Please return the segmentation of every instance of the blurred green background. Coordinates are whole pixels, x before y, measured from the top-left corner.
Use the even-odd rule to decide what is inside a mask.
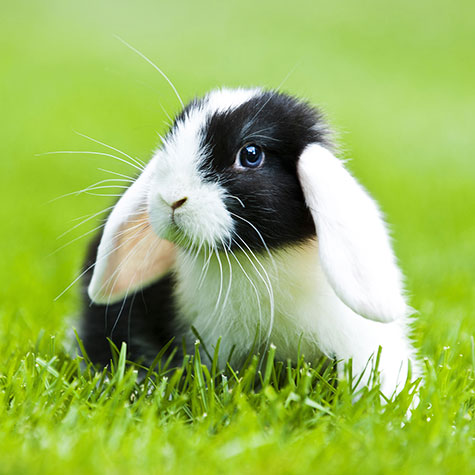
[[[173,81],[185,101],[220,85],[278,87],[288,75],[282,89],[319,104],[338,134],[343,157],[353,159],[348,166],[379,201],[393,229],[396,251],[405,272],[411,304],[419,311],[414,328],[417,344],[434,367],[446,369],[430,383],[425,396],[429,401],[408,431],[396,421],[391,438],[385,436],[391,425],[368,418],[363,426],[358,412],[349,416],[350,423],[337,426],[333,451],[327,452],[324,444],[333,440],[325,431],[332,418],[312,433],[331,467],[352,462],[355,448],[361,448],[359,461],[378,468],[378,463],[439,463],[443,454],[449,454],[452,463],[466,468],[473,442],[472,407],[465,402],[473,398],[472,345],[475,317],[475,8],[474,0],[444,1],[278,1],[201,2],[117,1],[18,1],[0,4],[0,248],[2,252],[0,274],[0,394],[7,378],[18,382],[17,394],[35,385],[46,408],[52,404],[39,376],[23,383],[26,353],[35,350],[35,342],[57,334],[58,349],[78,307],[78,285],[54,301],[78,274],[88,237],[79,238],[99,224],[98,218],[76,228],[60,239],[56,238],[77,224],[76,218],[97,212],[111,204],[113,198],[84,195],[55,198],[110,177],[98,167],[130,174],[129,167],[100,155],[37,155],[58,150],[108,150],[75,134],[77,130],[147,161],[167,127],[166,120],[179,111],[179,103],[161,75],[114,37],[119,35],[157,63]],[[51,457],[76,457],[77,463],[66,470],[79,473],[85,459],[97,472],[108,446],[126,451],[107,454],[108,467],[130,467],[134,457],[127,451],[128,439],[106,431],[106,421],[96,426],[84,421],[79,431],[74,405],[64,418],[54,408],[41,420],[42,406],[31,403],[17,421],[10,415],[2,444],[10,443],[11,464],[41,471],[33,462],[41,455],[44,472],[52,473]],[[162,457],[175,467],[166,450],[191,451],[188,467],[195,467],[195,454],[204,454],[210,442],[183,445],[173,428],[169,434],[165,428]],[[284,470],[301,453],[295,444],[276,458],[278,443],[267,448],[267,458],[259,459],[263,469]],[[84,452],[69,450],[55,430],[59,420],[68,438],[77,433]],[[148,444],[148,458],[135,459],[149,469],[154,467],[154,444]],[[84,413],[108,421],[113,417],[104,410]],[[455,412],[461,439],[452,437]],[[248,434],[248,425],[234,425],[236,433]],[[29,415],[38,409],[39,424],[34,426]],[[371,451],[375,440],[388,450]],[[159,424],[150,418],[147,435]],[[222,467],[219,452],[215,454],[215,467]],[[434,404],[432,416],[423,415]],[[413,451],[407,437],[419,448]],[[143,434],[140,424],[133,434]],[[450,357],[441,350],[450,346]],[[130,436],[139,444],[141,435]]]
[[[147,160],[158,143],[158,134],[167,129],[165,109],[172,117],[180,108],[170,88],[152,67],[127,48],[113,35],[119,35],[152,59],[169,75],[185,100],[219,86],[261,85],[276,88],[287,77],[282,89],[306,98],[320,106],[337,132],[344,156],[353,158],[350,167],[382,205],[394,232],[396,250],[406,274],[412,304],[422,312],[417,327],[424,355],[461,328],[469,334],[474,324],[475,290],[475,53],[474,49],[475,5],[472,1],[328,2],[191,2],[58,1],[38,2],[21,0],[2,4],[0,39],[0,153],[1,247],[4,256],[0,267],[2,316],[0,323],[2,339],[34,340],[41,328],[50,333],[61,332],[65,315],[75,314],[77,286],[54,303],[54,299],[77,275],[87,237],[51,255],[56,249],[99,224],[94,219],[59,240],[55,239],[77,223],[71,220],[104,209],[112,199],[80,195],[49,202],[63,194],[80,189],[110,176],[96,169],[100,167],[128,173],[128,167],[101,156],[71,155],[35,156],[40,153],[61,150],[106,150],[74,134],[76,130]]]
[[[56,302],[54,298],[77,276],[87,237],[51,255],[56,249],[99,224],[94,219],[57,241],[57,237],[77,223],[73,219],[104,209],[112,199],[82,195],[49,201],[108,177],[98,167],[129,173],[128,167],[100,156],[72,155],[35,156],[40,153],[61,150],[106,150],[74,134],[77,130],[146,160],[158,143],[158,134],[166,130],[166,110],[172,117],[180,108],[170,88],[152,67],[118,41],[117,34],[151,58],[171,77],[185,101],[216,86],[262,85],[275,88],[288,76],[282,89],[308,99],[321,106],[339,136],[344,156],[353,158],[350,167],[382,205],[394,232],[396,250],[406,274],[412,304],[422,312],[416,327],[424,355],[429,355],[435,346],[451,340],[450,332],[467,336],[473,329],[475,300],[475,105],[474,2],[404,1],[395,3],[374,1],[295,2],[162,2],[152,1],[124,2],[60,1],[38,2],[20,0],[2,4],[0,39],[0,154],[1,250],[1,336],[10,348],[35,339],[41,328],[57,335],[64,327],[64,317],[77,311],[77,286]]]

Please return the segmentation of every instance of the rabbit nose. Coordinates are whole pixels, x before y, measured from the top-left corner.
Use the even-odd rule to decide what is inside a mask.
[[[174,211],[180,207],[186,202],[188,198],[186,197],[183,198],[178,200],[171,204],[171,207],[173,211]]]

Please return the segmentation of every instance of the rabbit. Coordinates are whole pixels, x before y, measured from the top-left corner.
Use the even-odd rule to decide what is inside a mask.
[[[274,344],[276,359],[295,361],[301,353],[310,362],[324,357],[337,361],[340,375],[351,358],[353,375],[362,375],[361,385],[369,384],[371,370],[378,354],[381,391],[389,397],[402,389],[408,378],[417,379],[421,373],[410,333],[412,309],[407,305],[403,281],[380,208],[334,154],[330,132],[320,111],[305,101],[279,91],[256,88],[220,89],[192,101],[179,113],[156,153],[115,205],[107,219],[103,232],[91,245],[85,265],[82,317],[80,335],[90,359],[105,366],[111,358],[108,337],[118,345],[125,340],[129,359],[149,364],[173,337],[179,352],[183,341],[190,347],[198,335],[211,353],[220,337],[219,363],[239,365],[251,351],[263,351]]]

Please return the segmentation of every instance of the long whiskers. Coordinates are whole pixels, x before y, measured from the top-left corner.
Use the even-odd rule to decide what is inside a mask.
[[[110,210],[116,206],[112,205],[98,212],[88,216],[77,224],[72,227],[57,237],[58,240],[65,236],[71,232],[75,229],[89,221],[94,218]]]
[[[116,271],[119,270],[118,274],[112,283],[107,305],[108,308],[115,284],[120,275],[121,269],[126,265],[129,260],[134,258],[137,253],[144,242],[147,236],[143,236],[140,240],[132,249],[121,263]],[[122,300],[122,304],[113,326],[112,327],[110,333],[111,338],[113,334],[119,321],[126,303],[127,299],[129,295],[132,284],[137,274],[138,270],[136,270],[132,277],[128,286],[125,294]],[[150,244],[148,252],[150,252],[151,248],[155,247],[154,244],[157,245],[158,240]],[[138,234],[144,230],[144,229],[140,230]]]
[[[257,117],[267,105],[269,103],[273,96],[272,94],[269,94],[269,97],[256,113],[254,115],[248,123],[249,123],[251,127],[254,121]],[[279,90],[285,83],[294,71],[297,65],[295,65],[287,74],[281,82],[277,87],[276,90]]]
[[[237,213],[230,212],[231,215],[241,220],[246,223],[256,232],[264,247],[272,263],[275,272],[277,273],[277,267],[274,259],[270,251],[268,246],[259,230],[258,230],[256,226],[246,219],[236,214]]]
[[[223,269],[221,261],[218,250],[214,247],[214,252],[216,256],[218,263],[220,271],[220,286],[218,296],[217,298],[215,307],[214,312],[216,312],[219,307],[219,305],[221,298],[223,287]]]
[[[227,259],[229,271],[228,284],[224,299],[222,306],[222,310],[225,311],[231,289],[233,277],[232,267],[229,256],[228,250],[223,240],[221,240],[226,259]]]
[[[231,248],[229,248],[229,250],[231,254],[236,261],[239,267],[249,282],[255,293],[257,302],[258,303],[259,317],[259,332],[262,325],[262,312],[261,303],[258,290],[256,286],[244,268],[234,252],[233,252]]]
[[[138,55],[148,63],[156,70],[161,74],[161,75],[168,83],[172,89],[178,99],[180,103],[182,108],[184,108],[184,104],[177,90],[171,81],[165,73],[154,63],[146,56],[127,42],[120,37],[116,35],[114,36],[126,46]]]
[[[93,142],[99,144],[108,148],[121,154],[132,161],[132,162],[136,163],[137,166],[144,168],[146,164],[142,160],[133,157],[117,148],[107,144],[103,142],[86,135],[77,131],[75,131],[76,134]]]
[[[244,209],[245,207],[245,206],[243,202],[239,197],[229,194],[225,195],[230,198],[236,199],[240,204]]]
[[[202,286],[207,274],[212,256],[213,256],[210,246],[208,246],[207,250],[205,247],[205,263],[204,265],[198,281],[198,289]],[[209,253],[209,255],[206,259],[206,253]]]
[[[126,240],[118,246],[113,249],[97,260],[83,271],[53,300],[56,301],[63,295],[80,279],[89,271],[93,268],[103,259],[104,259],[124,245],[131,239],[135,236],[133,236]],[[105,225],[105,223],[96,228],[92,230],[67,244],[68,245],[77,240],[99,229]],[[59,251],[60,249],[65,247],[66,245],[54,251],[53,254]],[[140,214],[141,212],[144,210],[140,210]]]
[[[266,288],[269,296],[270,310],[270,319],[267,337],[266,340],[266,346],[268,345],[271,336],[274,323],[275,306],[274,299],[274,294],[272,284],[268,274],[266,270],[255,254],[245,241],[236,233],[236,235],[238,238],[248,250],[249,252],[261,268],[266,278],[264,278],[260,271],[256,267],[252,260],[244,249],[235,239],[234,242],[241,250],[248,259],[259,277],[260,277]]]
[[[142,242],[146,236],[144,236],[140,239],[139,243],[132,247],[132,248],[128,253],[124,260],[123,258],[120,263],[112,274],[104,281],[99,290],[99,293],[105,290],[110,289],[107,305],[107,307],[109,306],[111,297],[112,297],[112,292],[114,288],[122,270],[125,266],[129,260],[131,256],[135,255],[138,251]],[[129,232],[133,229],[136,229],[135,233],[124,241],[121,245],[115,247],[114,251],[116,251],[120,248],[125,244],[135,239],[140,236],[147,227],[147,223],[142,221],[138,224],[116,235],[118,237],[124,233]]]
[[[138,245],[136,245],[128,254],[125,259],[121,262],[111,278],[117,273],[117,275],[110,286],[110,291],[104,315],[105,321],[105,328],[107,328],[107,324],[108,312],[112,295],[113,290],[118,278],[119,278],[121,269],[123,268],[130,258],[132,256],[138,251]],[[130,289],[135,273],[128,286],[125,294],[122,300],[122,304],[109,334],[112,338],[115,329],[119,321],[125,306]]]
[[[117,182],[132,182],[132,180],[124,179],[105,179],[107,180],[102,180],[98,182],[83,189],[67,193],[57,197],[49,201],[48,203],[52,203],[63,198],[71,196],[77,196],[83,194],[95,194],[91,192],[103,189],[126,189],[130,186],[118,185],[98,186],[104,183]]]
[[[51,155],[72,154],[85,154],[101,156],[113,158],[130,166],[136,169],[141,172],[143,171],[144,167],[139,166],[126,160],[125,159],[109,153],[93,151],[62,150],[58,151],[44,152],[35,155],[38,156]]]
[[[142,267],[142,278],[144,273],[146,268],[150,268],[151,263],[149,260],[150,255],[157,250],[160,245],[162,241],[157,239],[151,243],[143,261],[147,263],[146,267]],[[131,341],[131,316],[133,307],[137,293],[134,293],[131,300],[130,307],[128,315],[127,336],[127,341]],[[143,288],[141,288],[142,296],[143,294]],[[112,330],[111,335],[112,337]]]
[[[54,255],[63,249],[67,247],[81,239],[99,230],[104,227],[106,223],[104,222],[99,225],[91,230],[88,231],[77,237],[62,245],[53,251],[47,256],[50,257]]]
[[[128,179],[132,182],[136,180],[136,178],[120,173],[106,169],[102,168],[98,168],[99,171],[101,171],[112,174],[116,176],[117,176]]]

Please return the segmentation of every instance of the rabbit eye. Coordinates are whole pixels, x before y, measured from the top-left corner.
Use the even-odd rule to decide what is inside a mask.
[[[264,158],[264,152],[260,146],[253,144],[249,144],[242,147],[239,151],[237,156],[240,167],[251,168],[255,168],[259,167],[262,163]]]

